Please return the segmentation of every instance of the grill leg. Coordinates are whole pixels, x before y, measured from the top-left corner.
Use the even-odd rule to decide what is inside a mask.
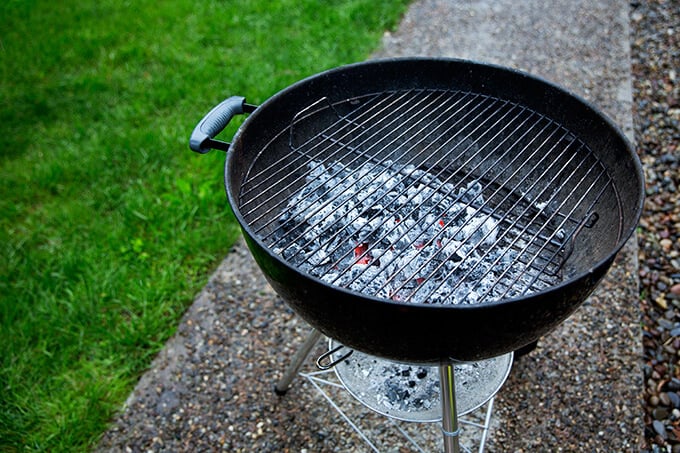
[[[297,374],[302,364],[308,356],[312,349],[321,337],[321,333],[315,329],[312,329],[308,335],[305,341],[292,358],[292,360],[275,386],[274,391],[279,395],[284,395],[287,391],[292,381]]]
[[[447,453],[460,453],[459,436],[460,432],[459,429],[456,405],[455,396],[454,365],[450,362],[442,362],[439,367],[440,377],[440,396],[442,404],[442,429],[444,444],[444,451]]]

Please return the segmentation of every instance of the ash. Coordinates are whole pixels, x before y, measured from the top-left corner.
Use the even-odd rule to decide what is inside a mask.
[[[344,379],[349,380],[353,385],[355,391],[361,387],[360,397],[364,399],[370,399],[371,403],[381,408],[383,412],[394,413],[398,411],[404,413],[434,410],[438,412],[440,406],[439,391],[439,376],[438,371],[435,367],[400,364],[382,360],[370,359],[366,356],[356,360],[351,357],[339,365],[343,367],[342,374]],[[357,386],[358,381],[361,385]]]
[[[475,180],[459,188],[411,165],[400,167],[388,160],[381,164],[369,163],[354,169],[337,162],[329,164],[313,161],[309,165],[304,187],[291,197],[284,213],[279,218],[273,251],[300,269],[330,284],[385,299],[417,303],[448,304],[475,303],[507,296],[517,296],[529,286],[532,291],[546,287],[555,282],[533,281],[526,283],[526,264],[518,262],[516,250],[507,245],[507,235],[497,220],[477,207],[485,205],[481,184]]]
[[[376,358],[354,350],[353,355],[339,364],[336,370],[342,382],[363,403],[380,412],[397,417],[418,413],[424,415],[429,414],[437,417],[441,416],[441,408],[439,371],[436,366],[403,364]],[[481,362],[459,363],[455,364],[456,394],[459,408],[469,409],[479,404],[480,396],[493,394],[498,390],[493,386],[499,384],[494,373],[498,370],[486,361]],[[487,385],[480,386],[479,382],[483,382]]]

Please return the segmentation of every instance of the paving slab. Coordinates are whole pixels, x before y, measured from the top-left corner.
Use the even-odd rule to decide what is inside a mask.
[[[278,398],[271,389],[309,329],[271,290],[242,243],[237,243],[184,316],[177,331],[142,378],[99,445],[98,451],[372,451],[369,447],[316,390],[308,379],[297,378],[286,395]],[[623,248],[608,276],[583,306],[562,326],[541,340],[536,350],[517,360],[495,403],[486,451],[638,451],[643,431],[641,403],[642,377],[642,354],[637,273],[637,250],[634,238]],[[455,57],[500,64],[531,72],[563,86],[594,103],[632,137],[628,2],[610,0],[468,1],[422,0],[413,3],[396,32],[385,34],[382,47],[373,58],[405,56]],[[351,404],[351,398],[339,394],[347,413],[363,424],[375,447],[385,451],[410,451],[412,444],[393,436],[391,422]],[[437,424],[410,424],[405,430],[421,436],[425,451],[442,449]],[[312,355],[320,354],[325,346],[319,343]],[[313,371],[313,365],[307,363],[302,371]]]

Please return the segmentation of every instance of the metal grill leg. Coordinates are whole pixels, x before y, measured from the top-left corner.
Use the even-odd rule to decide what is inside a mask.
[[[312,349],[321,337],[321,333],[315,329],[312,329],[308,335],[305,341],[292,358],[292,360],[275,386],[274,391],[279,395],[284,395],[287,391],[292,381],[297,374],[302,364],[308,356]]]
[[[441,363],[439,368],[440,374],[440,394],[442,405],[442,429],[444,444],[444,451],[447,453],[460,453],[459,437],[460,433],[457,414],[455,396],[454,366],[451,362],[446,363]]]

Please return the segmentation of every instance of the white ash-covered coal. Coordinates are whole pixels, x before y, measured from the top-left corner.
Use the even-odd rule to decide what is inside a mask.
[[[527,261],[518,259],[518,245],[522,244],[521,231],[508,235],[507,226],[496,220],[486,208],[481,184],[475,180],[458,187],[451,182],[411,165],[399,166],[389,160],[379,164],[369,162],[358,168],[351,168],[338,162],[327,164],[313,160],[309,165],[304,187],[291,197],[280,219],[272,250],[298,268],[331,284],[386,299],[419,303],[454,304],[479,302],[503,295],[514,296],[519,294],[510,285],[497,282],[519,282],[518,288],[529,279],[532,292],[556,282],[526,276]]]

